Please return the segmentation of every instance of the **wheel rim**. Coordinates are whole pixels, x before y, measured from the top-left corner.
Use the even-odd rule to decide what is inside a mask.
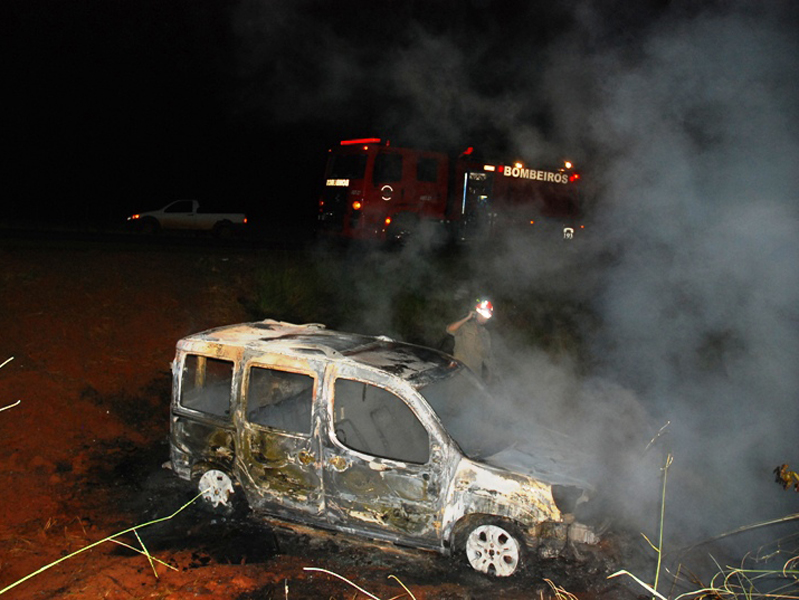
[[[466,552],[468,560],[472,568],[480,572],[503,577],[512,575],[518,569],[520,558],[520,549],[518,541],[506,530],[496,525],[481,525],[473,530],[469,535],[466,542]]]
[[[230,506],[231,498],[234,492],[233,484],[229,476],[225,472],[213,469],[205,472],[202,476],[199,481],[198,487],[203,499],[214,507],[225,506]]]

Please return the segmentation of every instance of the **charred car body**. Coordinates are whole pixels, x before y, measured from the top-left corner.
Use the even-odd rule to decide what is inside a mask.
[[[171,465],[177,476],[195,483],[207,504],[224,512],[245,501],[254,512],[403,545],[436,550],[444,554],[463,552],[474,570],[504,577],[516,573],[528,551],[551,558],[566,548],[599,541],[593,530],[575,520],[575,508],[587,499],[591,487],[572,477],[539,465],[519,447],[508,448],[507,431],[499,442],[489,436],[475,436],[474,428],[491,408],[490,396],[464,364],[441,352],[377,337],[335,332],[317,324],[297,325],[269,320],[217,328],[180,339],[173,364],[173,395],[171,411]]]

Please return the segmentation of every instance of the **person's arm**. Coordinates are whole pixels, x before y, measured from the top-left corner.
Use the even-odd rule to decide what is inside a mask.
[[[470,311],[468,315],[461,319],[448,325],[446,328],[447,333],[454,335],[462,325],[472,319],[475,315],[474,311]]]

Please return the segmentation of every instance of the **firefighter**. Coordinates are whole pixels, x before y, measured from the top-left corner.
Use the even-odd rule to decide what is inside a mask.
[[[487,383],[491,382],[494,376],[494,362],[490,334],[484,326],[493,315],[493,304],[488,300],[479,300],[469,314],[461,319],[450,324],[446,328],[447,333],[454,337],[454,356],[467,365],[470,369]]]

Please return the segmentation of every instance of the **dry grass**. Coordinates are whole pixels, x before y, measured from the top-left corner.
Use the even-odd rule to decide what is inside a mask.
[[[17,401],[11,404],[1,407],[0,408],[0,412],[7,410],[16,406],[20,404],[22,400],[17,400]],[[0,363],[0,368],[4,367],[7,364],[15,358],[11,357],[7,359],[1,364]]]
[[[332,576],[343,581],[355,589],[362,594],[373,600],[382,600],[378,597],[362,588],[348,579],[332,571],[320,568],[312,567],[304,567],[303,571],[321,572]],[[393,573],[389,578],[395,580],[406,591],[398,596],[394,596],[387,600],[396,600],[407,595],[412,600],[417,600],[413,594]],[[286,585],[286,598],[288,598],[288,585]]]
[[[693,588],[674,596],[668,596],[658,591],[657,587],[648,584],[626,570],[617,571],[608,578],[626,575],[655,598],[662,600],[680,600],[684,598],[696,598],[722,600],[757,600],[764,599],[799,600],[799,533],[792,536],[776,540],[767,546],[762,547],[755,553],[747,554],[738,566],[720,564],[714,560],[717,570],[705,585],[699,578],[693,576],[686,580],[680,575],[685,570],[681,564],[672,577],[673,583],[672,588]],[[754,529],[798,519],[799,514],[792,514],[778,520],[746,526],[713,539],[712,541]]]
[[[59,559],[48,564],[1,589],[0,596],[23,583],[59,564],[106,542],[113,542],[146,556],[157,579],[158,575],[155,566],[155,562],[175,571],[176,568],[154,557],[149,553],[139,535],[138,530],[148,526],[167,521],[173,518],[197,500],[201,496],[199,494],[170,515],[131,527],[83,547]],[[140,545],[141,549],[132,546],[121,540],[117,539],[129,533],[133,533]]]
[[[792,540],[777,540],[773,543],[775,550],[767,552],[762,547],[757,554],[745,556],[740,567],[717,565],[718,570],[711,578],[708,585],[696,585],[698,580],[694,580],[695,589],[677,595],[671,600],[679,600],[683,598],[708,598],[722,600],[746,600],[778,598],[788,600],[799,600],[799,541],[796,537]],[[658,545],[653,544],[648,538],[644,537],[657,556],[657,563],[654,584],[650,585],[626,570],[621,570],[609,576],[609,579],[624,575],[630,578],[655,598],[662,600],[670,600],[667,596],[658,591],[658,587],[661,571],[663,551],[663,538],[666,492],[666,484],[668,469],[672,462],[672,457],[669,453],[663,471],[663,480]],[[799,519],[799,512],[776,520],[744,526],[687,549],[686,552],[706,543],[749,531]],[[790,557],[779,567],[752,568],[758,564],[768,565],[779,564],[778,557],[786,554]],[[679,581],[681,565],[673,576],[675,587]],[[783,474],[787,469],[787,465],[783,465]],[[778,484],[780,474],[778,469]]]

